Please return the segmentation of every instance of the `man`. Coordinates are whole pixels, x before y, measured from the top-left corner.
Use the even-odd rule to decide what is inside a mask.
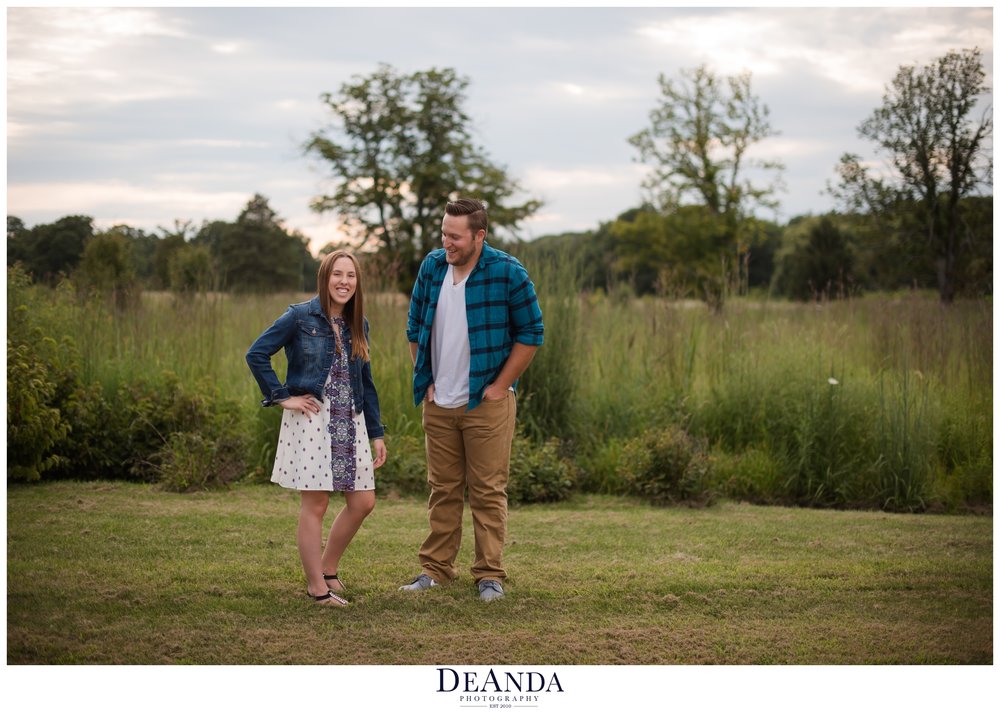
[[[534,287],[522,265],[513,257],[486,244],[488,225],[486,209],[479,200],[461,199],[447,204],[442,222],[442,247],[427,255],[420,268],[410,301],[407,335],[414,364],[413,384],[415,405],[423,402],[423,420],[431,495],[428,502],[430,531],[418,554],[423,573],[400,590],[420,591],[456,578],[455,560],[460,546],[465,491],[467,487],[475,535],[475,560],[471,569],[483,601],[503,597],[502,552],[506,533],[508,473],[516,410],[514,387],[543,341],[543,322]]]

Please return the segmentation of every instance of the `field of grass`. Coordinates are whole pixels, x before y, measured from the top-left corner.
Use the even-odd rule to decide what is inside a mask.
[[[644,440],[667,426],[677,425],[705,443],[714,463],[711,488],[727,497],[754,502],[830,507],[881,508],[892,511],[990,511],[992,506],[992,303],[986,299],[943,306],[930,294],[875,295],[838,302],[807,304],[744,298],[729,301],[721,315],[712,315],[702,304],[608,294],[577,294],[557,270],[532,267],[546,321],[546,341],[523,379],[518,418],[526,434],[536,439],[559,437],[563,454],[578,466],[580,491],[620,495],[625,490],[622,454],[631,439]],[[140,379],[156,382],[169,370],[187,387],[208,381],[242,413],[242,432],[251,433],[250,468],[269,469],[279,418],[259,408],[260,395],[243,359],[248,344],[292,302],[307,299],[309,294],[177,296],[145,293],[139,307],[119,312],[42,293],[37,298],[54,304],[55,333],[68,333],[79,347],[82,382],[100,384],[107,395]],[[406,297],[382,292],[369,299],[374,371],[389,437],[422,440],[419,410],[412,406],[410,359],[405,337]],[[279,353],[274,360],[280,375],[284,358]]]
[[[469,517],[459,561],[463,572],[456,584],[416,595],[395,590],[417,572],[416,551],[427,527],[424,503],[416,499],[381,499],[340,566],[353,605],[343,610],[308,602],[294,544],[297,496],[273,486],[237,485],[232,490],[179,495],[141,484],[60,482],[7,487],[7,647],[9,664],[705,664],[991,664],[993,660],[992,517],[798,509],[725,503],[707,509],[653,508],[626,498],[590,495],[553,505],[513,508],[505,557],[509,573],[507,598],[487,605],[478,601],[467,567],[472,561]]]

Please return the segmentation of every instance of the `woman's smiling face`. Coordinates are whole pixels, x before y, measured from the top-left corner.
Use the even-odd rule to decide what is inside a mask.
[[[357,275],[353,261],[348,257],[340,257],[334,263],[328,284],[328,288],[331,299],[332,306],[340,313],[356,292],[357,286]]]

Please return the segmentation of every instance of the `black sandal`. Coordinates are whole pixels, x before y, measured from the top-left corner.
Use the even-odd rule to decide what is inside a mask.
[[[318,596],[313,595],[307,591],[307,595],[313,599],[318,604],[322,604],[324,601],[332,599],[337,604],[341,606],[346,606],[350,603],[345,599],[333,593],[329,589],[326,593]],[[322,605],[328,605],[327,603]]]
[[[335,580],[339,583],[341,587],[340,592],[346,592],[346,587],[342,581],[338,577],[336,573],[328,575],[324,573],[323,576],[325,581]],[[332,591],[334,590],[330,589]]]

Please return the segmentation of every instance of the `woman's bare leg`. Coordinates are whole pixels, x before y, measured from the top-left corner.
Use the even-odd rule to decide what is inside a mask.
[[[322,595],[329,590],[323,578],[322,551],[321,547],[322,537],[322,521],[329,503],[329,493],[321,491],[302,491],[301,496],[300,511],[297,532],[297,541],[300,557],[306,578],[308,594],[314,596]],[[334,602],[330,598],[326,603]]]
[[[332,525],[322,557],[322,571],[329,574],[337,573],[340,559],[349,544],[361,526],[364,520],[374,508],[376,499],[374,490],[345,492],[345,506],[338,514]],[[332,580],[327,583],[335,590],[343,590],[343,586],[337,580]]]

